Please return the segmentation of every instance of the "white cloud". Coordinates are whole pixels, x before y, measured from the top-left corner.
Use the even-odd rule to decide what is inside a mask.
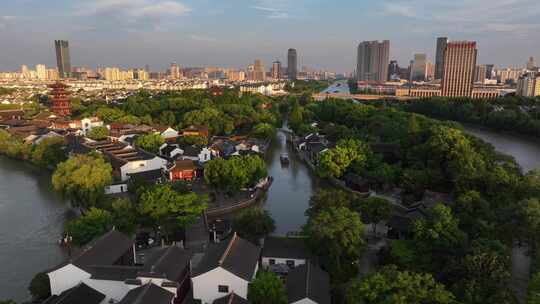
[[[531,35],[540,30],[540,21],[538,17],[540,13],[540,1],[536,0],[460,0],[446,1],[420,0],[386,0],[380,3],[380,7],[383,14],[393,16],[403,17],[415,22],[420,26],[427,28],[434,32],[484,33],[501,33],[523,35]]]
[[[161,18],[159,17],[181,16],[188,15],[191,11],[190,7],[180,2],[167,0],[98,0],[94,1],[90,1],[83,4],[78,13],[82,15],[122,15],[137,18],[142,17]]]
[[[256,4],[251,7],[263,13],[267,18],[272,19],[282,19],[295,18],[296,16],[295,12],[298,10],[298,5],[301,6],[301,1],[281,0],[255,0]]]

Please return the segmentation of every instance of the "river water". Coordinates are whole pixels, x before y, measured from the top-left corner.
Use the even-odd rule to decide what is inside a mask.
[[[37,272],[56,265],[63,261],[65,257],[63,252],[56,242],[60,238],[64,221],[66,217],[67,204],[62,198],[52,191],[49,172],[38,169],[26,163],[9,159],[0,156],[0,299],[12,299],[19,302],[30,299],[27,287],[32,277]]]

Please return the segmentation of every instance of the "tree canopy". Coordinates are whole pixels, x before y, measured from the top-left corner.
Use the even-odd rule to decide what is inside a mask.
[[[258,272],[256,277],[250,285],[249,283],[248,294],[248,299],[250,303],[257,304],[284,304],[288,303],[286,291],[282,280],[275,274],[271,272],[262,270]]]
[[[153,134],[148,134],[138,137],[135,141],[136,146],[137,146],[146,151],[152,153],[158,153],[160,148],[165,142],[164,138],[159,134],[151,133]]]
[[[233,224],[233,229],[238,232],[240,236],[249,240],[257,244],[259,239],[268,235],[275,231],[275,225],[274,221],[270,215],[268,211],[258,207],[244,210],[234,219]]]
[[[105,161],[102,157],[96,154],[89,154],[85,155],[77,155],[59,164],[54,172],[52,176],[52,183],[55,190],[61,192],[63,195],[71,200],[72,205],[87,208],[94,206],[103,195],[105,186],[110,184],[112,180],[112,168],[110,164]]]
[[[388,266],[362,280],[355,280],[348,289],[347,296],[347,303],[354,304],[358,303],[369,304],[407,304],[411,303],[422,304],[446,304],[457,303],[453,295],[445,289],[444,285],[436,282],[430,274],[422,273],[416,273],[408,271],[398,271],[397,267],[393,266]]]
[[[104,234],[112,229],[114,224],[113,217],[109,211],[94,208],[92,208],[79,218],[68,222],[66,225],[66,231],[73,239],[73,243],[80,246],[86,244],[95,238]]]
[[[226,192],[230,194],[235,194],[243,188],[253,186],[263,178],[267,176],[267,172],[266,165],[262,159],[258,156],[241,156],[237,157],[233,157],[227,160],[220,158],[213,159],[206,164],[205,169],[205,182],[217,190]]]

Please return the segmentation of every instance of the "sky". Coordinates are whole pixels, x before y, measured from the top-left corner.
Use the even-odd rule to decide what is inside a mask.
[[[415,53],[425,53],[433,60],[437,36],[445,36],[453,40],[474,40],[478,42],[479,63],[493,63],[499,66],[524,66],[529,56],[534,56],[540,60],[540,0],[534,0],[317,0],[46,0],[0,0],[0,70],[17,70],[22,63],[32,66],[39,63],[55,66],[54,39],[67,39],[70,43],[72,66],[99,66],[142,67],[147,63],[153,71],[164,69],[174,60],[181,66],[214,66],[243,68],[259,57],[268,66],[278,58],[286,65],[287,48],[297,48],[299,65],[339,72],[351,72],[355,65],[357,44],[363,40],[391,40],[390,57],[399,61],[400,65],[406,66]]]

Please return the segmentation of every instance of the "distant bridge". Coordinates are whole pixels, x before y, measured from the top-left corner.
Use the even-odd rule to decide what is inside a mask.
[[[404,101],[413,99],[417,99],[414,97],[405,96],[383,95],[377,95],[361,94],[339,93],[318,93],[312,95],[315,100],[321,101],[327,98],[349,99],[368,100],[378,100],[382,99],[391,100]]]

